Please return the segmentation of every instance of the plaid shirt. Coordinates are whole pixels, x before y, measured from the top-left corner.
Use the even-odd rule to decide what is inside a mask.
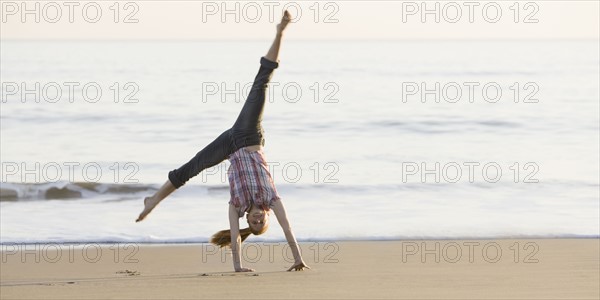
[[[260,207],[265,210],[269,210],[275,200],[280,199],[269,171],[264,157],[262,151],[255,151],[251,152],[243,148],[241,148],[232,154],[228,158],[231,164],[228,170],[228,176],[229,180],[231,197],[229,203],[235,206],[238,210],[239,217],[243,217],[245,212],[251,207],[252,200],[255,206]]]

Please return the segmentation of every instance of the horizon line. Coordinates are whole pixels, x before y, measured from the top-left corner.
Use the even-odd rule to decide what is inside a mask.
[[[388,39],[384,38],[351,38],[323,39],[315,38],[307,39],[303,38],[288,40],[288,42],[301,41],[335,42],[354,41],[376,42],[399,41],[562,41],[600,41],[600,37],[580,37],[540,38],[503,38],[498,38],[392,38]],[[0,41],[13,42],[38,42],[60,41],[77,42],[93,42],[97,41],[114,42],[146,42],[150,41],[177,42],[248,42],[259,41],[261,42],[272,39],[264,38],[258,38],[220,39],[210,38],[204,39],[192,38],[188,39],[178,38],[136,38],[132,39],[124,38],[58,38],[43,38],[39,39],[35,38],[0,38]]]

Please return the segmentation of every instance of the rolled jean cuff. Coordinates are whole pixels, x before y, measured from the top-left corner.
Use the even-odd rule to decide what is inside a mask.
[[[277,62],[271,61],[265,58],[266,57],[261,57],[260,62],[261,66],[263,66],[270,69],[274,69],[278,68],[279,64],[279,62]]]
[[[176,177],[175,172],[177,170],[173,170],[168,173],[168,178],[172,185],[177,189],[184,185],[186,183],[184,182],[183,182]]]

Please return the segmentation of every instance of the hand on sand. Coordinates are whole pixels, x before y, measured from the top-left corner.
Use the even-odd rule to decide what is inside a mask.
[[[146,197],[144,200],[144,205],[145,205],[144,209],[140,214],[136,221],[137,222],[139,222],[145,219],[148,214],[155,208],[159,201],[154,200],[153,197]]]
[[[291,270],[298,271],[303,271],[305,269],[311,269],[302,261],[300,262],[295,264],[286,271],[293,271]]]
[[[291,19],[291,17],[290,13],[286,10],[283,15],[281,22],[277,26],[277,31],[278,33],[282,33],[289,23]]]
[[[236,267],[235,272],[254,272],[255,270],[250,268],[246,268],[242,267],[243,268],[237,268]]]

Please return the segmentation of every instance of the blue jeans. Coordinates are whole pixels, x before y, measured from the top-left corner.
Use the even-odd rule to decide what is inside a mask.
[[[191,178],[197,175],[203,170],[219,164],[240,148],[256,145],[264,145],[263,129],[261,125],[262,118],[265,102],[266,89],[274,70],[278,67],[278,63],[265,59],[267,58],[261,57],[259,70],[256,76],[249,94],[239,115],[232,128],[225,131],[212,142],[195,155],[192,159],[179,168],[169,172],[168,177],[171,183],[177,188],[181,187]]]

